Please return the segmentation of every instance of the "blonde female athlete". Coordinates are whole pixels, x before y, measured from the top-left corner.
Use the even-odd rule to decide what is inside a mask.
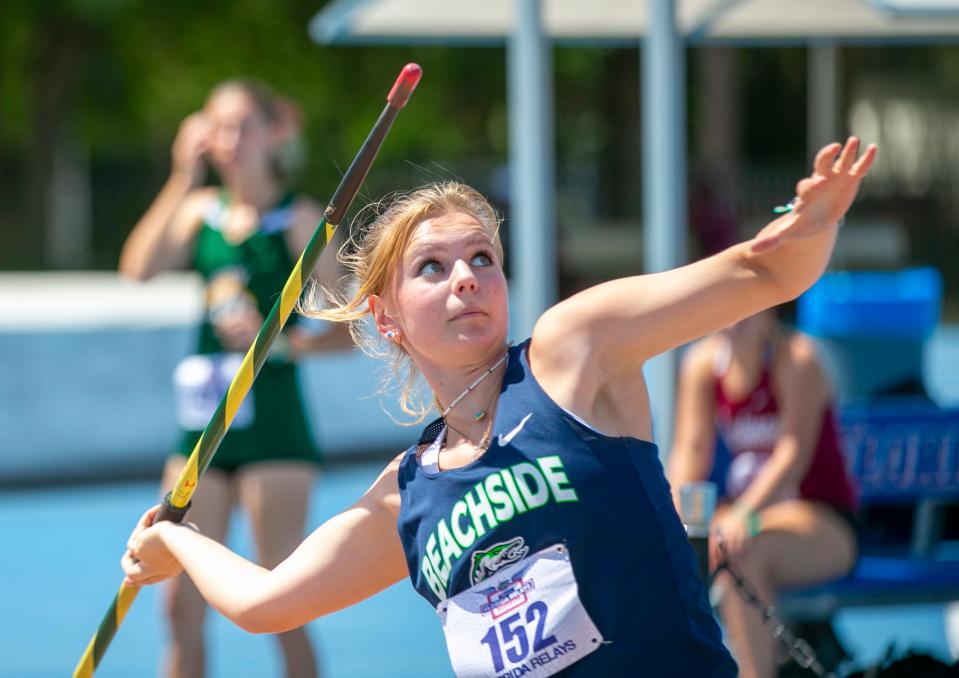
[[[480,195],[455,183],[428,187],[399,200],[372,227],[351,261],[359,284],[353,299],[323,317],[354,321],[371,315],[376,331],[426,379],[441,415],[412,446],[394,459],[357,503],[315,530],[288,559],[271,569],[255,565],[187,526],[152,522],[156,508],[147,512],[133,532],[122,562],[128,584],[149,584],[185,571],[210,604],[251,632],[282,632],[361,600],[406,577],[436,610],[445,634],[454,671],[460,676],[735,676],[736,667],[722,643],[654,446],[642,367],[645,360],[801,293],[821,275],[831,254],[837,230],[876,154],[872,145],[859,157],[859,141],[825,146],[816,157],[812,175],[797,183],[795,209],[771,222],[754,239],[673,271],[609,281],[562,301],[541,315],[529,340],[509,347],[507,296],[495,215]]]

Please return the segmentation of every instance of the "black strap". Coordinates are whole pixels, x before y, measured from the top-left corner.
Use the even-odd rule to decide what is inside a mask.
[[[418,461],[425,452],[438,438],[446,425],[442,417],[440,417],[428,424],[423,430],[416,447],[416,457]]]

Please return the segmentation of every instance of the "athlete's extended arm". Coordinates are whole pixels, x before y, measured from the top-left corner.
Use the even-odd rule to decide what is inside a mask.
[[[398,463],[395,459],[356,504],[320,526],[284,561],[271,571],[245,559],[187,526],[164,522],[148,527],[155,509],[151,509],[134,531],[122,562],[127,584],[138,585],[154,583],[175,575],[182,568],[212,606],[240,627],[252,633],[278,633],[298,627],[318,617],[358,602],[402,579],[408,573],[396,526],[399,503],[396,474]]]
[[[634,370],[647,359],[779,303],[796,297],[819,278],[828,262],[837,235],[838,223],[850,206],[877,153],[872,145],[858,159],[859,141],[852,137],[843,148],[838,143],[824,147],[816,157],[813,174],[797,183],[795,208],[767,225],[752,240],[730,248],[714,256],[665,272],[614,280],[586,290],[557,305],[544,314],[534,332],[534,344],[539,334],[544,352],[561,351],[562,359],[549,361],[567,365],[586,358],[598,374],[617,375]]]

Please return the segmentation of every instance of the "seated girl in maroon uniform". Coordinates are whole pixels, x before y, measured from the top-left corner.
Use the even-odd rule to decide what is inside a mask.
[[[717,434],[731,458],[719,488],[722,500],[713,522],[710,539],[711,570],[725,557],[731,558],[768,604],[774,602],[778,590],[827,580],[846,574],[856,559],[854,520],[856,497],[845,470],[834,413],[830,386],[810,338],[783,330],[774,311],[766,309],[692,345],[684,359],[678,391],[675,432],[668,475],[676,497],[683,484],[708,479],[713,469]],[[775,671],[775,640],[757,612],[731,590],[722,600],[720,610],[744,678],[773,676]],[[720,539],[726,552],[719,553]]]

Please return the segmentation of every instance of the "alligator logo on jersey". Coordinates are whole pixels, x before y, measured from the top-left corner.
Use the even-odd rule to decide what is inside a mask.
[[[472,555],[472,565],[470,573],[471,584],[474,585],[488,578],[504,567],[512,563],[517,562],[526,556],[529,550],[521,536],[508,541],[495,544],[490,549],[474,551]]]
[[[559,455],[547,455],[492,472],[464,491],[462,497],[449,506],[449,513],[441,516],[429,532],[421,534],[421,552],[419,569],[424,581],[438,600],[446,600],[457,562],[462,558],[462,578],[469,576],[473,584],[481,581],[507,564],[514,562],[526,555],[527,549],[524,542],[515,538],[475,552],[474,547],[480,539],[521,515],[554,504],[579,501],[579,497],[570,480]],[[521,528],[507,528],[506,534],[516,534]]]

